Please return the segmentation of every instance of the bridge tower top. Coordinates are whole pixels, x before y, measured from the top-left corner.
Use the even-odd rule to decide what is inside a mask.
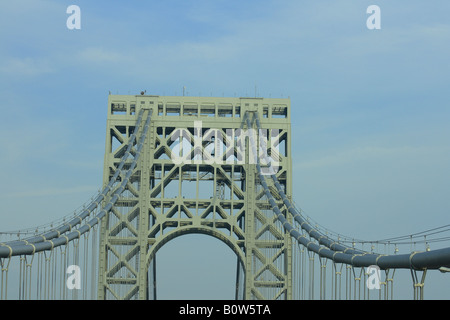
[[[258,112],[262,121],[270,119],[270,122],[277,122],[290,123],[290,98],[277,98],[241,97],[237,98],[223,97],[202,97],[180,96],[137,95],[109,95],[108,102],[108,119],[119,119],[126,120],[126,116],[133,116],[137,114],[141,108],[153,109],[153,118],[158,117],[164,117],[177,116],[187,119],[195,117],[199,118],[203,120],[209,118],[222,118],[219,120],[226,120],[230,118],[235,121],[242,121],[242,118],[246,111],[254,112]]]

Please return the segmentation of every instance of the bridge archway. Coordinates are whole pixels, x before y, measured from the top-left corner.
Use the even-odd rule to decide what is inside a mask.
[[[200,232],[194,228],[190,228],[181,232],[172,232],[163,237],[160,242],[152,248],[147,266],[149,283],[149,292],[148,299],[162,300],[167,299],[186,299],[191,300],[220,299],[233,300],[236,296],[236,286],[239,281],[239,295],[243,294],[244,277],[243,266],[244,266],[242,253],[235,245],[226,239],[222,239],[223,235],[217,235],[217,231],[204,229]],[[239,279],[235,273],[239,271]]]

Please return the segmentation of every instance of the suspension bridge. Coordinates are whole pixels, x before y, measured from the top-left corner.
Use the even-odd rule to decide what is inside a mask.
[[[292,188],[290,99],[243,98],[174,97],[138,95],[109,95],[103,180],[103,188],[82,209],[57,221],[27,229],[1,232],[0,245],[1,280],[1,299],[102,299],[157,299],[157,251],[172,239],[188,234],[202,234],[214,237],[225,243],[236,254],[236,299],[253,300],[340,299],[395,299],[397,273],[409,274],[412,299],[424,299],[427,274],[450,272],[449,225],[417,233],[374,241],[360,240],[331,231],[307,216],[294,202]],[[416,244],[423,244],[423,250],[416,250]]]

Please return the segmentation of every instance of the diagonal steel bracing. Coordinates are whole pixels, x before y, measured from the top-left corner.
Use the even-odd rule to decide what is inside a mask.
[[[189,233],[200,233],[216,237],[228,245],[237,254],[238,268],[244,271],[244,279],[240,279],[244,299],[290,299],[292,295],[291,239],[267,208],[267,200],[256,171],[255,155],[250,152],[249,133],[257,127],[248,127],[245,118],[257,111],[264,115],[263,124],[265,129],[279,130],[280,135],[261,134],[267,139],[270,155],[278,161],[279,178],[289,196],[291,192],[290,128],[289,99],[284,99],[135,96],[109,95],[104,176],[105,184],[114,173],[119,159],[132,133],[142,130],[135,126],[137,115],[141,109],[152,110],[152,121],[138,162],[117,202],[102,222],[101,235],[98,295],[99,299],[148,299],[152,285],[149,281],[149,268],[159,249],[170,240]],[[278,149],[284,143],[284,150]]]

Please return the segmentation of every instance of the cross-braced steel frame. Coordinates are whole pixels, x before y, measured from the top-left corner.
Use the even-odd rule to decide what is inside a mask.
[[[117,202],[102,221],[100,241],[98,299],[147,299],[156,296],[156,288],[149,279],[154,277],[157,251],[168,241],[185,234],[200,233],[216,237],[228,245],[236,254],[238,261],[237,276],[241,271],[245,276],[236,283],[242,282],[242,299],[292,299],[292,239],[273,214],[257,174],[255,157],[250,146],[249,132],[257,127],[249,128],[245,118],[258,113],[261,117],[261,124],[264,129],[255,132],[269,145],[268,154],[277,164],[275,173],[287,196],[291,197],[292,191],[290,145],[290,99],[244,98],[171,97],[140,95],[110,95],[108,101],[108,111],[104,168],[104,184],[108,183],[116,170],[131,135],[136,132],[138,136],[142,128],[136,127],[137,114],[142,110],[152,113],[152,119],[138,163]],[[289,213],[283,206],[282,198],[278,198],[279,208],[289,217]],[[272,185],[273,192],[276,197],[276,188]]]

